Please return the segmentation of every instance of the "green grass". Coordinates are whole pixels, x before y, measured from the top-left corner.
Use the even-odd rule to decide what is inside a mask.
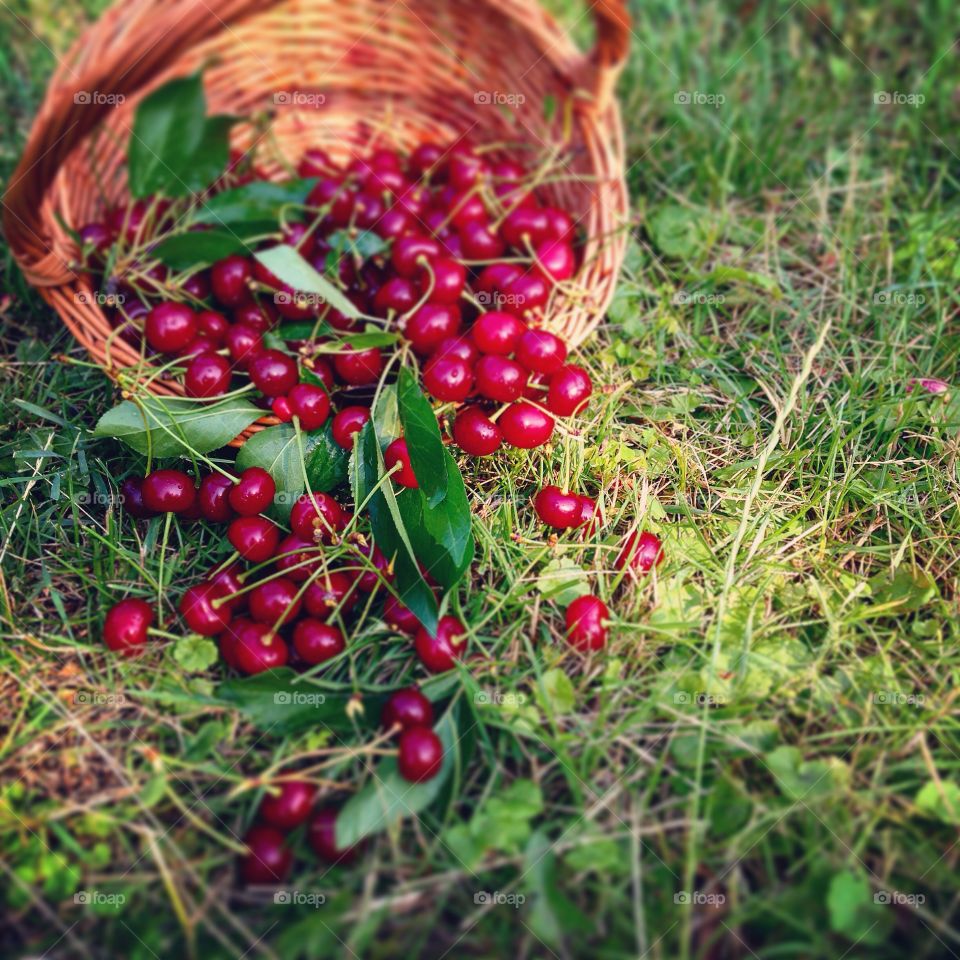
[[[256,809],[256,781],[271,765],[309,758],[340,798],[361,781],[368,760],[349,751],[371,737],[316,728],[291,736],[265,735],[238,712],[205,704],[216,671],[184,671],[168,647],[158,661],[119,665],[98,651],[104,607],[121,595],[161,596],[168,616],[180,589],[226,553],[213,531],[132,524],[106,503],[138,459],[88,432],[116,396],[79,350],[4,256],[0,458],[3,646],[0,650],[0,858],[4,956],[237,956],[718,958],[939,958],[960,955],[956,891],[960,789],[958,610],[960,395],[907,391],[911,377],[959,381],[957,190],[955,3],[781,3],[635,5],[634,51],[621,88],[636,225],[628,266],[609,323],[580,356],[604,388],[578,430],[544,456],[505,455],[475,477],[476,575],[457,601],[490,668],[478,666],[457,702],[460,764],[453,783],[421,818],[375,840],[362,866],[326,871],[306,856],[291,886],[328,897],[323,907],[284,905],[234,889],[230,851]],[[10,174],[54,60],[81,23],[41,3],[16,5],[31,30],[11,23],[0,44],[0,79],[9,104],[0,129],[0,172]],[[526,502],[539,483],[558,476],[601,498],[606,524],[595,541],[545,540]],[[607,654],[584,664],[561,641],[563,581],[586,576],[609,601],[618,621]],[[409,669],[404,646],[373,626],[336,674],[338,690],[378,690]],[[668,558],[651,583],[618,583],[611,569],[619,535],[639,521],[664,536]],[[125,895],[122,907],[75,905],[75,890]],[[873,103],[879,90],[924,95],[921,106]],[[482,890],[526,897],[523,904],[474,902]],[[674,102],[678,91],[725,97],[720,104]]]

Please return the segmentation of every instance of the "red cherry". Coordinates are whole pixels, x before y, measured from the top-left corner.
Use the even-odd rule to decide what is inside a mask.
[[[514,263],[497,263],[488,266],[480,273],[474,286],[478,292],[492,295],[503,291],[516,279],[522,275],[522,270]]]
[[[414,172],[422,175],[440,163],[444,156],[444,148],[432,142],[424,142],[417,147],[410,156],[409,161],[410,169]]]
[[[248,258],[238,255],[232,255],[213,264],[210,272],[211,284],[215,298],[224,306],[236,307],[250,297],[249,283],[253,275],[253,262]]]
[[[247,595],[240,592],[243,588],[242,569],[239,564],[232,564],[224,568],[212,573],[207,582],[212,586],[214,598],[225,601],[218,609],[228,608],[233,614],[245,608]]]
[[[441,252],[440,245],[435,239],[419,234],[411,234],[398,238],[393,247],[391,262],[396,272],[399,276],[409,279],[414,279],[420,269],[421,262],[425,260],[432,260],[440,256]]]
[[[240,517],[232,521],[227,532],[228,539],[236,551],[245,559],[255,564],[265,562],[274,554],[279,542],[279,531],[275,524],[263,517],[255,516],[251,517]]]
[[[331,430],[334,441],[345,450],[353,450],[353,438],[370,419],[370,409],[360,406],[350,406],[342,409],[333,418]]]
[[[473,387],[474,380],[473,371],[469,363],[455,357],[434,355],[424,367],[423,382],[425,389],[438,400],[444,402],[460,402],[466,399]]]
[[[289,873],[293,858],[284,835],[272,827],[260,825],[253,825],[244,838],[244,843],[248,851],[240,863],[241,878],[245,884],[252,885],[278,884],[283,882]]]
[[[546,276],[554,282],[560,282],[570,279],[574,272],[575,266],[575,260],[572,248],[568,243],[552,239],[548,239],[539,244],[536,249],[536,261],[539,268]]]
[[[583,507],[582,502],[578,494],[564,492],[558,487],[554,485],[547,485],[538,492],[534,499],[534,507],[541,521],[549,526],[559,529],[564,529],[579,526],[581,522]]]
[[[341,848],[336,845],[336,819],[338,811],[332,808],[325,808],[318,811],[310,820],[307,833],[308,842],[318,857],[329,864],[347,863],[354,859],[358,851],[358,847]]]
[[[431,261],[418,272],[419,287],[421,295],[428,296],[432,303],[447,304],[456,304],[463,292],[466,281],[466,270],[462,264],[455,260],[447,257],[437,257]]]
[[[503,301],[505,309],[521,318],[533,318],[546,305],[550,294],[550,287],[542,275],[535,273],[527,273],[519,276],[509,282],[503,290]]]
[[[335,385],[335,380],[332,367],[328,361],[321,357],[314,357],[311,361],[310,371],[312,375],[326,391],[329,395],[333,392]]]
[[[402,777],[411,782],[418,783],[430,780],[441,771],[443,760],[443,748],[439,737],[431,730],[425,727],[417,727],[401,732],[398,743],[398,768]]]
[[[510,314],[504,312],[492,311],[480,315],[474,323],[470,331],[472,339],[481,353],[507,356],[513,353],[521,336],[526,329],[522,321]]]
[[[311,148],[305,151],[298,166],[298,175],[302,178],[320,177],[336,170],[326,151],[318,148]]]
[[[412,309],[417,302],[419,298],[416,286],[412,281],[401,277],[392,277],[379,289],[373,301],[375,309],[378,315],[386,317],[390,311],[399,314],[405,313]]]
[[[316,233],[306,223],[294,222],[287,225],[283,233],[284,243],[297,249],[303,258],[309,258],[312,254],[316,245],[317,238]]]
[[[489,174],[489,168],[483,159],[466,150],[460,151],[452,152],[447,165],[447,176],[451,185],[462,191],[475,185],[478,181]]]
[[[596,501],[592,498],[585,495],[580,496],[581,509],[580,518],[578,526],[586,526],[586,531],[589,536],[595,533],[598,526],[598,518],[596,512]]]
[[[204,354],[211,354],[216,355],[216,344],[211,340],[202,336],[198,336],[191,341],[184,349],[177,351],[175,355],[179,358],[186,360],[192,360],[198,356]]]
[[[79,232],[80,244],[83,249],[89,248],[92,254],[104,254],[114,242],[114,231],[104,223],[94,222],[82,227]],[[90,258],[96,260],[101,258],[93,256]]]
[[[166,469],[155,471],[144,478],[141,488],[144,506],[155,513],[184,513],[192,507],[195,501],[197,492],[193,480],[186,474],[179,470]]]
[[[185,348],[195,339],[197,332],[196,314],[190,307],[184,304],[167,302],[159,304],[149,311],[146,317],[144,329],[146,340],[153,349],[162,353],[175,353]]]
[[[147,519],[155,514],[144,504],[142,491],[143,477],[129,477],[121,484],[120,495],[121,503],[126,512],[137,519]]]
[[[330,411],[330,403],[328,394],[323,388],[312,384],[302,383],[293,387],[289,392],[288,397],[293,414],[299,418],[301,428],[308,431],[319,429],[327,421]]]
[[[650,532],[642,532],[634,531],[625,540],[615,562],[616,569],[623,570],[626,566],[638,573],[647,573],[655,566],[660,564],[664,558],[662,543],[656,535]]]
[[[218,347],[223,344],[230,325],[226,318],[223,314],[209,310],[205,310],[196,313],[196,321],[198,334],[209,339]]]
[[[393,577],[389,562],[380,549],[375,544],[365,543],[357,547],[356,552],[368,560],[373,565],[374,569],[364,569],[356,575],[355,580],[356,589],[363,593],[370,593],[377,589],[382,583],[388,583],[392,581]]]
[[[445,672],[453,668],[465,649],[467,640],[465,626],[453,616],[445,616],[440,619],[436,634],[431,634],[422,626],[418,629],[415,639],[415,647],[418,657],[429,672],[434,673]]]
[[[277,629],[292,622],[300,612],[302,601],[298,595],[299,589],[294,581],[285,577],[281,577],[264,581],[256,586],[250,591],[248,599],[251,617],[256,621]]]
[[[240,670],[236,655],[240,637],[249,629],[260,629],[260,625],[256,625],[244,617],[238,617],[233,620],[228,628],[218,638],[218,645],[222,659],[231,669]]]
[[[181,614],[191,630],[204,636],[214,636],[226,630],[230,623],[231,615],[229,604],[214,605],[213,601],[219,598],[217,589],[212,583],[204,582],[187,588],[182,597],[179,608]]]
[[[483,396],[499,402],[511,402],[521,397],[527,380],[527,372],[518,362],[493,354],[488,354],[481,357],[476,366],[475,373],[477,391]]]
[[[592,595],[586,595],[577,598],[567,607],[565,615],[568,643],[582,651],[593,651],[601,649],[605,646],[608,635],[608,629],[606,622],[609,618],[609,610],[602,600]]]
[[[236,368],[243,371],[247,370],[251,361],[264,350],[262,338],[258,331],[245,324],[235,324],[226,332],[226,344]]]
[[[432,357],[436,358],[442,356],[453,357],[463,360],[472,368],[479,356],[479,352],[473,342],[465,336],[449,337],[441,341],[433,351]]]
[[[284,666],[288,659],[288,650],[284,641],[273,633],[269,627],[263,624],[254,624],[239,636],[234,652],[234,656],[239,670],[249,675]]]
[[[316,665],[327,661],[339,655],[346,648],[342,631],[336,626],[311,617],[299,619],[295,626],[293,636],[294,647],[302,660],[309,665]]]
[[[575,225],[570,215],[565,211],[552,207],[547,207],[542,209],[548,220],[548,227],[549,239],[569,244],[573,242],[575,235]]]
[[[309,615],[320,619],[328,618],[336,609],[345,615],[355,606],[359,596],[354,588],[354,580],[342,571],[334,570],[322,574],[310,582],[304,596],[304,604]]]
[[[396,691],[390,695],[383,707],[381,715],[381,726],[391,732],[398,726],[404,730],[416,727],[432,727],[434,716],[431,701],[416,687],[410,687]]]
[[[454,304],[426,303],[415,311],[408,319],[403,332],[415,351],[421,355],[430,354],[443,341],[454,336],[459,332],[461,324],[461,315],[459,307]]]
[[[145,601],[135,598],[126,598],[113,605],[108,612],[104,621],[103,636],[106,646],[111,650],[129,656],[136,654],[147,641],[148,629],[152,626],[154,617],[152,608]]]
[[[282,422],[290,422],[293,417],[293,412],[291,408],[289,400],[286,396],[277,396],[271,402],[271,410],[276,417]]]
[[[421,628],[420,622],[416,616],[391,593],[386,598],[384,604],[384,621],[392,628],[406,634],[413,635]]]
[[[377,382],[382,372],[384,361],[381,351],[375,347],[363,350],[348,350],[334,355],[334,369],[341,380],[350,385],[357,386],[369,385]]]
[[[347,519],[343,510],[334,498],[323,492],[317,491],[310,494],[303,494],[295,502],[291,511],[290,520],[291,529],[300,538],[311,543],[321,542],[332,543],[337,533],[345,527]]]
[[[524,206],[520,206],[513,210],[505,219],[501,227],[501,236],[506,243],[523,253],[528,252],[528,245],[534,247],[548,238],[550,227],[550,220],[542,209]]]
[[[548,375],[554,374],[560,370],[567,356],[566,344],[558,336],[543,330],[531,329],[525,331],[518,340],[516,346],[516,359],[530,371]]]
[[[239,306],[233,310],[233,320],[235,325],[244,325],[262,334],[273,328],[277,324],[278,317],[273,305],[264,301],[250,301]]]
[[[502,256],[505,250],[505,245],[497,234],[484,219],[475,218],[467,221],[458,227],[465,259],[473,261],[483,261],[494,260]]]
[[[385,239],[396,239],[408,234],[413,228],[413,220],[409,213],[395,205],[385,212],[373,229],[381,237]]]
[[[282,831],[290,831],[304,823],[310,815],[317,793],[317,787],[307,781],[283,781],[272,789],[277,792],[266,791],[259,807],[259,817],[269,825]]]
[[[317,545],[294,534],[290,534],[277,545],[275,568],[296,582],[304,582],[321,566],[322,556]]]
[[[232,366],[227,358],[212,352],[201,352],[194,357],[187,366],[184,379],[185,390],[188,396],[198,398],[209,398],[222,395],[229,390],[232,371]]]
[[[463,231],[473,225],[479,224],[484,225],[488,224],[489,215],[482,198],[478,193],[468,191],[453,194],[450,198],[447,211],[441,211],[444,221],[448,221],[457,231]],[[461,244],[461,256],[464,252],[462,246],[462,233],[447,238],[455,240],[457,244]],[[466,259],[483,259],[469,257]],[[483,243],[482,239],[478,242]]]
[[[261,467],[250,467],[243,471],[239,479],[230,492],[229,497],[230,504],[234,511],[240,515],[250,517],[265,512],[273,502],[276,491],[276,485],[270,474]]]
[[[500,429],[479,407],[466,407],[457,414],[453,430],[454,439],[460,448],[466,453],[473,456],[488,456],[500,448],[502,441]]]
[[[583,368],[573,365],[565,365],[551,377],[547,396],[546,405],[551,412],[559,416],[569,416],[581,412],[586,406],[593,389],[591,378]]]
[[[269,349],[253,357],[249,365],[250,376],[255,386],[267,397],[273,397],[285,394],[289,394],[298,381],[299,375],[296,361],[291,357],[277,350]]]
[[[398,438],[389,444],[384,454],[385,465],[388,472],[399,464],[401,468],[392,474],[393,479],[402,486],[408,488],[417,488],[419,484],[410,462],[406,441],[402,438]]]
[[[531,449],[542,445],[548,441],[553,432],[554,426],[554,419],[532,404],[523,401],[509,405],[497,422],[504,440],[512,446],[523,449]]]

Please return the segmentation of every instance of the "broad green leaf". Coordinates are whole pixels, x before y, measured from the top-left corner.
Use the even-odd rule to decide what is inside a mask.
[[[559,557],[551,560],[543,567],[536,581],[537,589],[545,599],[552,600],[563,606],[567,605],[577,598],[591,592],[588,575],[580,565],[570,558]]]
[[[447,496],[438,506],[430,508],[423,502],[423,520],[426,531],[437,545],[438,549],[433,575],[448,591],[461,579],[473,560],[475,545],[472,528],[472,518],[463,481],[455,460],[447,451],[443,451],[443,464],[447,477]]]
[[[162,241],[152,250],[152,254],[174,270],[185,270],[201,264],[209,264],[234,254],[248,254],[250,248],[233,234],[223,231],[194,231],[173,235]]]
[[[313,268],[310,264],[295,248],[285,244],[279,245],[256,253],[255,257],[282,282],[298,292],[313,294],[322,297],[323,301],[349,318],[356,319],[360,317],[360,313],[355,305],[331,282]]]
[[[316,183],[315,178],[277,183],[265,181],[257,181],[214,195],[197,212],[194,218],[195,222],[230,227],[235,232],[243,232],[244,236],[252,235],[247,231],[255,227],[257,233],[279,232],[279,219],[285,207],[299,207],[304,204],[308,195]]]
[[[337,846],[343,848],[352,846],[364,838],[387,829],[404,817],[413,816],[424,810],[436,800],[455,766],[458,749],[456,733],[451,711],[448,711],[435,728],[444,749],[443,763],[438,775],[423,783],[412,783],[400,776],[394,756],[381,758],[366,785],[348,800],[341,810],[336,821],[336,834]]]
[[[204,190],[222,175],[227,168],[229,161],[229,133],[237,118],[226,115],[218,115],[206,118],[201,138],[191,155],[181,178],[192,194]]]
[[[546,709],[555,714],[566,714],[573,711],[575,704],[575,695],[573,685],[569,677],[558,667],[547,671],[540,677],[538,698]]]
[[[915,798],[915,802],[919,810],[926,815],[947,824],[960,826],[960,787],[953,780],[944,780],[939,783],[931,780],[922,787]]]
[[[428,507],[435,507],[443,501],[447,494],[448,484],[448,470],[444,468],[444,449],[437,419],[428,401],[421,391],[411,370],[407,366],[400,369],[397,385],[398,408],[412,468],[419,484],[419,488],[426,498]]]
[[[337,267],[338,262],[341,257],[348,254],[361,260],[365,260],[387,251],[389,243],[373,231],[362,231],[353,236],[350,231],[338,230],[331,234],[327,239],[330,249],[325,262],[327,271],[332,273]]]
[[[208,668],[220,658],[217,647],[209,638],[190,635],[180,638],[174,646],[173,655],[178,664],[185,670],[192,673],[201,672]]]
[[[833,875],[828,889],[826,901],[830,919],[831,930],[855,942],[874,945],[882,942],[889,930],[889,918],[884,922],[884,906],[874,901],[868,880],[860,873],[849,869]]]
[[[808,803],[832,795],[849,783],[849,767],[837,758],[830,758],[822,760],[804,761],[798,748],[791,746],[780,746],[766,756],[766,763],[783,793],[792,800]]]
[[[190,452],[206,453],[224,446],[262,415],[263,411],[243,398],[230,398],[211,404],[178,398],[165,398],[150,396],[136,401],[125,401],[102,416],[94,431],[95,437],[115,437],[140,453],[161,457],[184,455]]]

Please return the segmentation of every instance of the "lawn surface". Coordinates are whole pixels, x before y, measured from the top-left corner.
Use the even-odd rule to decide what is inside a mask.
[[[367,777],[369,737],[313,725],[297,733],[264,732],[239,710],[209,704],[218,673],[171,643],[157,660],[119,665],[98,643],[105,607],[127,593],[157,599],[170,614],[182,588],[226,554],[217,532],[156,521],[135,526],[110,505],[121,479],[144,468],[125,448],[89,433],[116,393],[18,274],[0,240],[0,558],[0,853],[3,956],[485,958],[938,958],[960,956],[960,760],[958,619],[960,374],[958,145],[960,8],[953,2],[636,3],[632,57],[621,86],[635,227],[626,269],[608,324],[579,354],[603,389],[576,431],[536,457],[519,452],[470,469],[475,500],[476,574],[457,599],[474,647],[491,658],[456,699],[457,771],[423,816],[379,836],[358,865],[327,870],[305,854],[288,903],[236,890],[231,862],[260,795],[254,779],[294,759],[309,760],[341,798]],[[0,10],[0,177],[11,173],[56,58],[101,5],[12,1]],[[548,541],[527,504],[532,491],[556,477],[600,499],[606,524],[595,539]],[[617,621],[606,654],[583,662],[562,644],[562,600],[585,577],[609,600]],[[364,637],[329,692],[369,691],[409,671],[405,646],[381,626]],[[639,523],[663,536],[668,559],[648,582],[622,582],[611,572],[619,536]],[[932,394],[914,379],[935,378],[958,387]]]

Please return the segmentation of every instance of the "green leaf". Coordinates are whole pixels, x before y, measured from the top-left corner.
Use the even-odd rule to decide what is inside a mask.
[[[206,453],[224,446],[262,415],[263,411],[243,398],[232,398],[209,404],[178,398],[165,398],[150,396],[136,401],[125,401],[102,416],[95,429],[94,437],[115,437],[138,452],[159,457],[176,456],[191,452]]]
[[[162,241],[153,248],[152,254],[174,270],[184,270],[202,264],[209,264],[234,254],[249,254],[249,249],[245,243],[234,235],[223,231],[194,231],[173,235]]]
[[[259,261],[279,279],[297,292],[318,295],[325,302],[349,318],[358,319],[361,315],[356,306],[332,283],[312,267],[308,261],[293,247],[282,244],[256,253],[255,257]]]
[[[302,207],[317,181],[313,179],[299,179],[280,183],[257,181],[217,194],[209,199],[195,214],[194,221],[228,227],[247,236],[257,233],[279,232],[279,218],[287,206]]]
[[[874,945],[882,942],[888,931],[887,925],[882,922],[884,917],[882,906],[874,902],[869,882],[861,873],[847,870],[833,876],[829,886],[826,901],[830,919],[831,930],[855,942]]]
[[[212,184],[227,168],[229,161],[229,133],[237,118],[227,115],[217,115],[206,118],[202,136],[192,153],[181,178],[188,188],[190,193],[200,192]]]
[[[195,635],[187,635],[179,639],[174,646],[173,655],[178,664],[187,671],[193,673],[203,672],[220,658],[216,644],[208,638]]]
[[[915,798],[915,802],[919,810],[926,815],[949,825],[960,825],[960,786],[950,780],[946,780],[939,783],[931,780],[922,787]]]
[[[421,391],[411,370],[407,366],[400,369],[397,385],[398,408],[412,468],[419,484],[419,488],[426,498],[428,507],[435,507],[443,501],[447,494],[448,482],[448,471],[443,469],[444,449],[437,419],[428,401]]]
[[[540,693],[539,698],[544,707],[554,714],[566,714],[573,711],[575,704],[575,695],[573,685],[568,676],[560,668],[553,668],[542,675],[539,682]]]
[[[536,581],[537,589],[545,599],[552,600],[563,606],[567,605],[577,598],[591,592],[588,575],[580,565],[570,558],[559,557],[551,560],[543,567]]]
[[[327,271],[332,272],[336,269],[339,259],[344,255],[349,254],[361,260],[366,260],[383,253],[388,249],[389,245],[387,241],[372,231],[362,231],[353,236],[350,231],[338,230],[331,234],[327,239],[330,249],[325,262]]]
[[[424,529],[436,546],[425,560],[433,576],[448,590],[458,583],[471,564],[474,556],[475,544],[472,528],[472,518],[462,477],[455,460],[447,451],[443,451],[443,465],[447,478],[447,495],[443,502],[432,508],[428,508],[422,490],[418,491],[422,499]]]
[[[648,224],[648,231],[655,245],[662,253],[671,258],[684,259],[692,257],[700,245],[699,231],[696,213],[678,205],[666,205],[655,211]]]
[[[807,803],[829,796],[847,785],[849,778],[849,768],[841,761],[834,757],[826,760],[803,761],[800,749],[790,746],[781,746],[766,755],[766,763],[784,794],[792,800]]]
[[[456,765],[458,749],[452,711],[448,712],[434,728],[443,745],[444,754],[442,767],[438,774],[430,780],[419,784],[411,783],[400,776],[394,756],[382,758],[365,786],[346,802],[336,819],[336,838],[338,847],[348,847],[371,835],[387,829],[404,817],[416,815],[434,802]]]

